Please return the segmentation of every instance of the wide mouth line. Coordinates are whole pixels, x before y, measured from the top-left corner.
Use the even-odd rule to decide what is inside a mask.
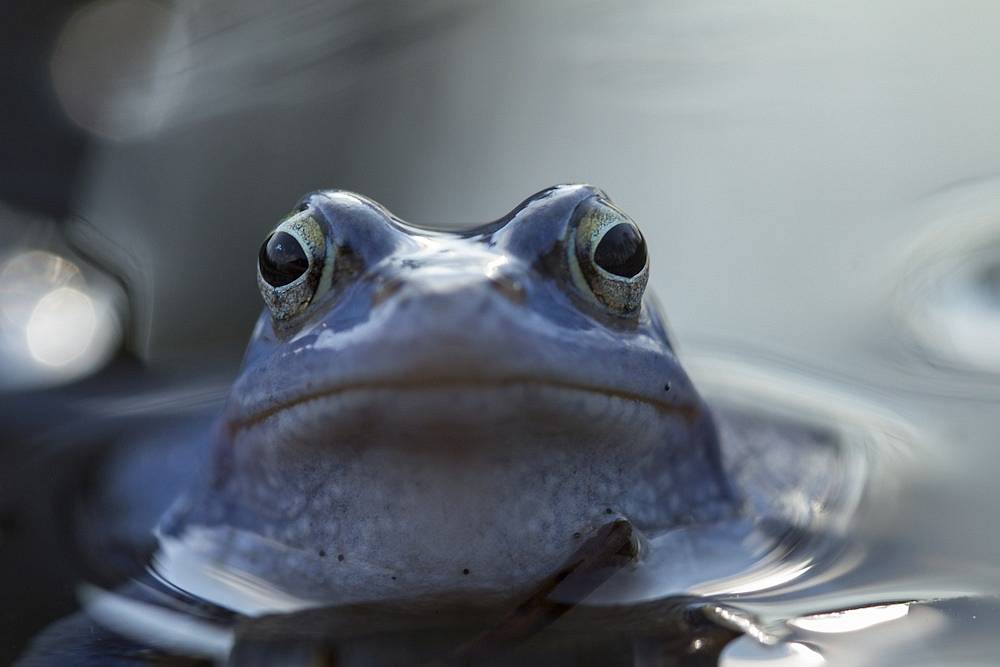
[[[572,381],[523,376],[510,376],[499,378],[397,378],[340,384],[313,390],[276,403],[264,409],[253,411],[248,415],[226,420],[230,432],[240,431],[260,423],[286,410],[314,400],[357,392],[386,390],[404,392],[454,388],[498,389],[517,386],[529,386],[595,394],[646,404],[661,412],[680,416],[690,422],[700,412],[696,403],[672,403],[630,391]]]

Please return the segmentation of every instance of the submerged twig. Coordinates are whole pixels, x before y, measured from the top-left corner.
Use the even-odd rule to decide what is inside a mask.
[[[601,527],[552,575],[539,584],[534,593],[495,626],[459,648],[453,656],[462,662],[480,659],[530,637],[555,621],[624,566],[634,562],[639,557],[640,545],[638,533],[629,521],[620,518]],[[552,595],[558,587],[564,589],[557,600]]]

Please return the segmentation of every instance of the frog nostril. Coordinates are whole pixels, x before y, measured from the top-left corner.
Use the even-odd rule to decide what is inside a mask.
[[[390,299],[401,290],[404,284],[403,281],[395,278],[387,278],[379,281],[376,285],[372,296],[373,306],[377,306]]]
[[[489,285],[495,290],[511,301],[519,304],[524,302],[526,296],[524,287],[520,281],[513,277],[501,275],[489,276]]]

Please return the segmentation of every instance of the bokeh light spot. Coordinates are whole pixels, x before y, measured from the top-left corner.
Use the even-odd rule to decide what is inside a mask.
[[[121,337],[121,322],[117,311],[114,289],[95,272],[89,273],[94,280],[85,279],[82,269],[72,261],[53,252],[25,249],[0,262],[0,369],[0,389],[64,383],[91,373],[103,366],[113,353]]]
[[[25,328],[28,348],[33,358],[44,364],[52,366],[63,366],[77,359],[84,354],[93,341],[97,323],[97,318],[93,302],[89,296],[79,290],[69,287],[60,287],[51,291],[40,299],[33,310]]]
[[[80,127],[102,138],[119,141],[145,138],[159,130],[177,102],[184,79],[185,63],[166,56],[171,53],[185,53],[185,49],[178,49],[177,39],[183,40],[175,15],[167,5],[146,0],[99,0],[85,5],[71,17],[61,32],[51,61],[51,74],[56,95],[67,116]]]

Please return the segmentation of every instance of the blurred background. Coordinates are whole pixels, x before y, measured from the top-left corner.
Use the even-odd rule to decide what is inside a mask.
[[[955,589],[991,590],[1000,580],[991,562],[1000,551],[996,454],[1000,424],[1000,229],[1000,4],[914,0],[824,3],[681,0],[670,2],[464,2],[153,0],[17,1],[9,2],[0,32],[3,86],[0,146],[0,571],[8,618],[10,653],[28,632],[73,606],[71,579],[51,533],[61,510],[40,502],[78,475],[80,463],[70,455],[61,475],[38,458],[39,447],[60,450],[60,434],[136,407],[119,399],[157,386],[156,402],[187,407],[217,404],[234,373],[261,304],[253,279],[257,248],[269,229],[306,191],[333,186],[364,193],[410,222],[458,225],[495,219],[537,190],[558,182],[585,181],[599,185],[644,228],[652,258],[652,283],[695,374],[706,359],[734,359],[818,379],[902,417],[933,443],[926,470],[906,481],[892,531],[879,536],[889,562],[915,577],[946,574]]]

